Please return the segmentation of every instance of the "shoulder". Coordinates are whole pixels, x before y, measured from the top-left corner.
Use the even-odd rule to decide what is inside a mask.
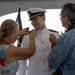
[[[2,44],[1,46],[0,44],[0,52],[1,56],[6,57],[6,54],[7,48],[10,46],[6,44]]]
[[[0,44],[0,49],[6,49],[11,45],[3,44],[1,46]]]
[[[50,32],[50,34],[53,34],[57,37],[55,38],[59,38],[59,34],[60,35],[58,31],[50,29],[48,29]]]
[[[50,29],[47,29],[52,32],[59,33],[58,31]]]

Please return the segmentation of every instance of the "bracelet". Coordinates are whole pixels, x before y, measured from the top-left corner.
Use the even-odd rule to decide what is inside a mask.
[[[33,42],[35,41],[31,39],[30,41]]]

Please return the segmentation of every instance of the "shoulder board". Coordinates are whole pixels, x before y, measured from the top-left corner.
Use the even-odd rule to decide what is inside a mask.
[[[31,33],[33,29],[30,31],[28,32]]]
[[[52,32],[59,33],[58,31],[50,29],[47,29]]]
[[[47,29],[52,32],[59,33],[58,31],[50,29]],[[31,31],[33,30],[29,31],[30,34]]]

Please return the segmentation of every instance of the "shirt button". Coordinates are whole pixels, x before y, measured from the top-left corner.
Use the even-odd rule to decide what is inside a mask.
[[[45,52],[45,50],[42,51]]]
[[[43,72],[45,73],[45,69]]]
[[[41,42],[44,43],[44,41]]]
[[[45,63],[45,61],[42,62]]]

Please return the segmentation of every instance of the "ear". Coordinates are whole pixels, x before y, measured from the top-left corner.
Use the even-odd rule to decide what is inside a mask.
[[[65,20],[68,21],[69,21],[68,17],[66,16],[65,15]]]
[[[68,17],[66,15],[65,17],[65,21],[68,28],[68,25],[70,25],[70,22]]]
[[[13,32],[9,34],[11,35],[8,36],[12,37],[14,33]]]

